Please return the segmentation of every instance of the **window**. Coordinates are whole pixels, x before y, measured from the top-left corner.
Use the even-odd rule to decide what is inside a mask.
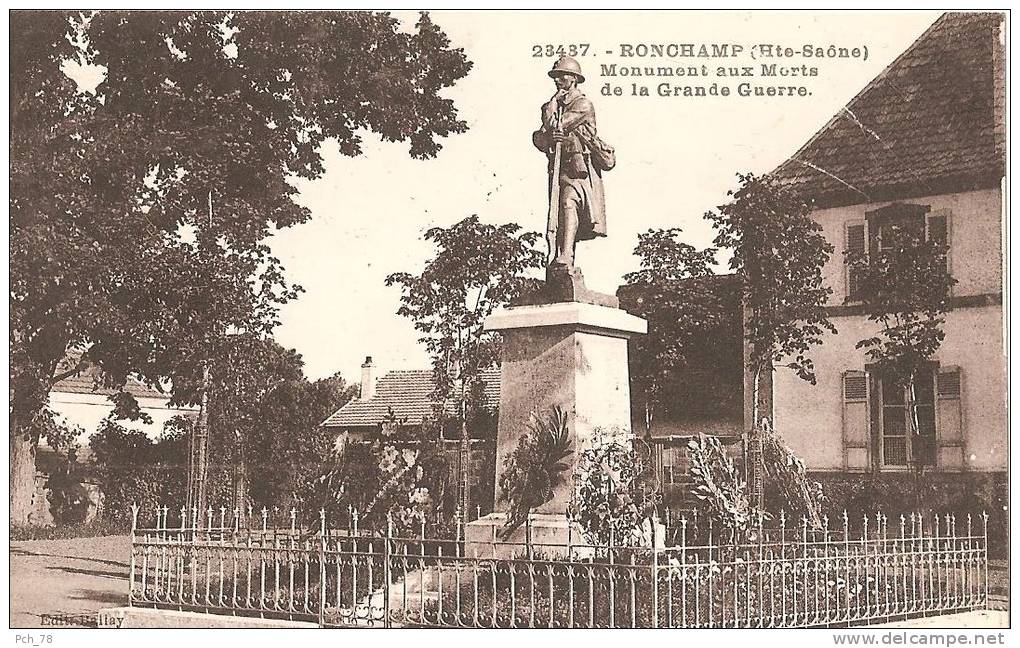
[[[942,364],[936,368],[934,363],[929,370],[916,378],[915,397],[918,434],[908,434],[907,394],[903,388],[895,387],[891,381],[884,381],[872,370],[849,369],[843,373],[842,387],[843,395],[843,465],[846,470],[860,472],[877,469],[904,470],[917,462],[927,466],[936,466],[941,472],[966,470],[965,450],[966,444],[962,406],[964,392],[960,367]]]
[[[932,211],[930,206],[900,203],[894,203],[866,213],[864,221],[848,221],[844,230],[845,248],[850,254],[870,255],[885,249],[882,244],[889,239],[888,232],[894,228],[903,228],[912,230],[930,240],[938,241],[948,246],[950,242],[950,210],[942,209]],[[845,303],[858,303],[862,300],[859,290],[857,273],[847,266],[845,272]],[[949,257],[947,253],[947,269],[950,269]]]
[[[930,206],[899,203],[895,203],[866,213],[866,222],[869,235],[868,250],[871,255],[885,249],[883,243],[889,240],[888,232],[893,229],[901,229],[910,231],[918,235],[923,235],[926,229],[926,215],[930,210]]]
[[[907,407],[908,397],[907,389],[887,379],[878,379],[878,424],[882,466],[906,468],[914,464],[935,465],[936,418],[935,401],[935,384],[933,372],[929,370],[916,376],[914,387],[914,422],[910,421],[911,413]],[[909,432],[916,428],[916,433]]]

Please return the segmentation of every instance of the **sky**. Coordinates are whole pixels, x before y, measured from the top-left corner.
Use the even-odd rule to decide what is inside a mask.
[[[317,180],[300,183],[298,201],[312,211],[310,222],[276,233],[269,244],[287,269],[287,276],[306,290],[297,300],[283,307],[277,341],[302,353],[308,377],[315,379],[338,373],[356,383],[364,357],[371,355],[380,372],[431,366],[410,320],[398,316],[400,289],[383,285],[388,273],[420,271],[434,250],[422,236],[429,227],[450,225],[474,213],[490,224],[514,222],[529,230],[544,231],[547,204],[544,156],[531,145],[531,134],[539,125],[539,108],[555,91],[547,73],[557,57],[533,57],[534,45],[590,43],[589,56],[578,57],[587,81],[579,87],[595,104],[600,137],[616,148],[617,167],[604,175],[608,237],[578,245],[577,261],[590,288],[612,294],[638,263],[633,251],[639,233],[652,228],[681,227],[688,244],[709,247],[714,233],[702,214],[727,201],[726,192],[736,186],[737,171],[768,172],[789,157],[938,18],[938,12],[639,12],[438,12],[431,16],[474,65],[469,75],[443,94],[454,101],[470,130],[442,141],[444,149],[432,161],[411,160],[405,143],[385,143],[368,133],[362,157],[344,158],[329,144],[322,149],[326,172]],[[783,80],[808,87],[807,97],[655,97],[658,79],[604,78],[601,65],[743,65],[760,66],[745,50],[740,59],[622,58],[621,44],[702,43],[770,44],[799,49],[805,44],[869,49],[867,59],[794,60],[818,67],[818,77]],[[737,85],[741,80],[764,84],[768,79],[688,78],[666,79],[673,83]],[[652,97],[630,96],[632,81],[650,84]],[[623,96],[602,96],[607,80],[623,87]],[[397,12],[411,26],[417,14]]]

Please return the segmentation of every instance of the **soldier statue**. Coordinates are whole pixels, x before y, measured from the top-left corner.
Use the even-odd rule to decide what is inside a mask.
[[[602,174],[615,165],[615,151],[598,137],[593,103],[577,88],[585,79],[577,60],[563,55],[548,73],[557,87],[556,94],[541,109],[542,127],[533,134],[533,144],[548,156],[550,205],[547,233],[551,266],[561,266],[573,272],[576,242],[606,236],[606,221]]]

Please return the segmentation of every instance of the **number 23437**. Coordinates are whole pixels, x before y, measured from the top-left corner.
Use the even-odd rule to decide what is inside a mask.
[[[566,55],[573,56],[587,56],[591,45],[587,43],[581,43],[579,44],[558,45],[548,44],[540,45],[538,44],[532,45],[532,57],[549,57]]]

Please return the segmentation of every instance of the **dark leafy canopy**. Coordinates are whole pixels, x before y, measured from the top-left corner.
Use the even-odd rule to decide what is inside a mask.
[[[928,368],[931,359],[943,341],[945,316],[950,306],[950,289],[957,281],[950,276],[946,262],[948,249],[942,241],[925,239],[923,232],[903,227],[891,227],[883,229],[883,243],[869,255],[847,251],[847,262],[858,277],[859,294],[872,321],[881,325],[880,334],[857,342],[857,348],[865,349],[868,358],[882,375],[892,378],[897,384],[906,387],[919,372]]]
[[[438,138],[466,130],[452,103],[437,94],[465,75],[471,66],[425,14],[412,34],[397,31],[398,22],[388,15],[365,12],[114,12],[87,15],[62,12],[13,12],[11,60],[11,359],[15,409],[30,419],[54,381],[56,365],[69,347],[87,347],[83,360],[98,362],[116,385],[131,371],[154,383],[167,378],[193,383],[210,345],[230,327],[263,334],[277,324],[277,306],[296,295],[264,241],[271,231],[307,220],[309,211],[293,202],[292,177],[313,178],[322,172],[319,145],[333,139],[344,154],[358,155],[363,131],[372,130],[389,140],[409,142],[412,156],[429,157],[439,150]],[[59,67],[70,60],[98,66],[103,73],[94,94],[82,93]]]
[[[212,475],[221,491],[235,492],[237,502],[248,500],[256,509],[262,506],[287,508],[294,506],[304,482],[319,474],[324,458],[332,452],[336,437],[336,431],[319,427],[320,423],[354,396],[356,390],[337,375],[313,382],[304,378],[302,356],[274,341],[247,335],[230,336],[212,364],[210,372],[209,423],[212,453],[218,464]]]
[[[712,273],[716,251],[713,247],[700,250],[682,241],[680,228],[650,230],[640,235],[634,253],[640,258],[641,270],[624,275],[626,286],[620,293],[623,306],[649,320],[648,335],[636,338],[631,345],[631,364],[636,398],[645,405],[646,425],[651,425],[651,417],[661,409],[671,410],[673,416],[702,411],[708,402],[719,403],[726,393],[735,393],[738,401],[741,370],[738,362],[732,377],[728,376],[720,358],[740,356],[740,310],[734,294],[731,299],[726,283]]]
[[[746,310],[745,339],[751,344],[749,366],[756,376],[785,361],[785,365],[795,370],[800,378],[814,382],[813,364],[807,354],[811,347],[820,343],[825,332],[835,333],[836,329],[826,317],[825,306],[832,289],[824,285],[821,270],[834,249],[821,235],[821,226],[809,217],[810,207],[788,189],[781,186],[769,175],[739,174],[740,188],[730,193],[734,200],[705,215],[717,228],[716,246],[733,250],[730,266],[741,279]]]
[[[439,151],[438,138],[466,130],[453,105],[438,93],[465,75],[471,66],[425,14],[413,34],[399,33],[397,21],[385,14],[362,12],[112,12],[85,14],[65,12],[11,12],[10,312],[12,520],[27,521],[36,421],[50,387],[62,376],[56,366],[70,349],[83,349],[82,362],[98,363],[114,388],[133,372],[151,384],[194,385],[226,331],[233,329],[264,336],[277,324],[278,306],[297,295],[264,241],[275,230],[308,220],[308,210],[293,202],[293,177],[313,178],[322,172],[319,145],[331,140],[347,155],[358,155],[363,132],[370,129],[389,140],[409,142],[411,155],[425,158]],[[60,68],[71,62],[82,64],[100,76],[94,93],[83,92]],[[174,391],[174,400],[195,402],[198,393],[192,388]],[[121,413],[137,414],[136,403],[121,396]]]
[[[433,360],[436,380],[436,400],[441,403],[452,396],[458,372],[470,391],[481,371],[494,365],[499,356],[499,337],[483,330],[484,319],[496,308],[505,305],[536,283],[524,274],[544,264],[544,255],[534,247],[540,236],[537,232],[520,232],[520,227],[513,223],[498,226],[481,223],[475,214],[447,228],[431,228],[424,237],[436,244],[437,252],[419,275],[396,273],[387,277],[386,286],[397,284],[402,287],[401,305],[397,314],[411,318]]]
[[[210,461],[207,486],[209,504],[214,506],[288,509],[299,502],[304,484],[318,476],[336,444],[336,432],[318,426],[324,418],[351,399],[356,391],[338,376],[311,382],[303,376],[301,356],[271,340],[238,335],[231,337],[210,364],[209,425]],[[193,421],[178,416],[166,425],[162,439],[155,443],[142,432],[126,430],[110,418],[90,440],[92,451],[89,468],[93,470],[107,497],[106,516],[119,521],[129,515],[131,502],[137,502],[149,512],[156,506],[180,506],[186,502],[188,435]]]

